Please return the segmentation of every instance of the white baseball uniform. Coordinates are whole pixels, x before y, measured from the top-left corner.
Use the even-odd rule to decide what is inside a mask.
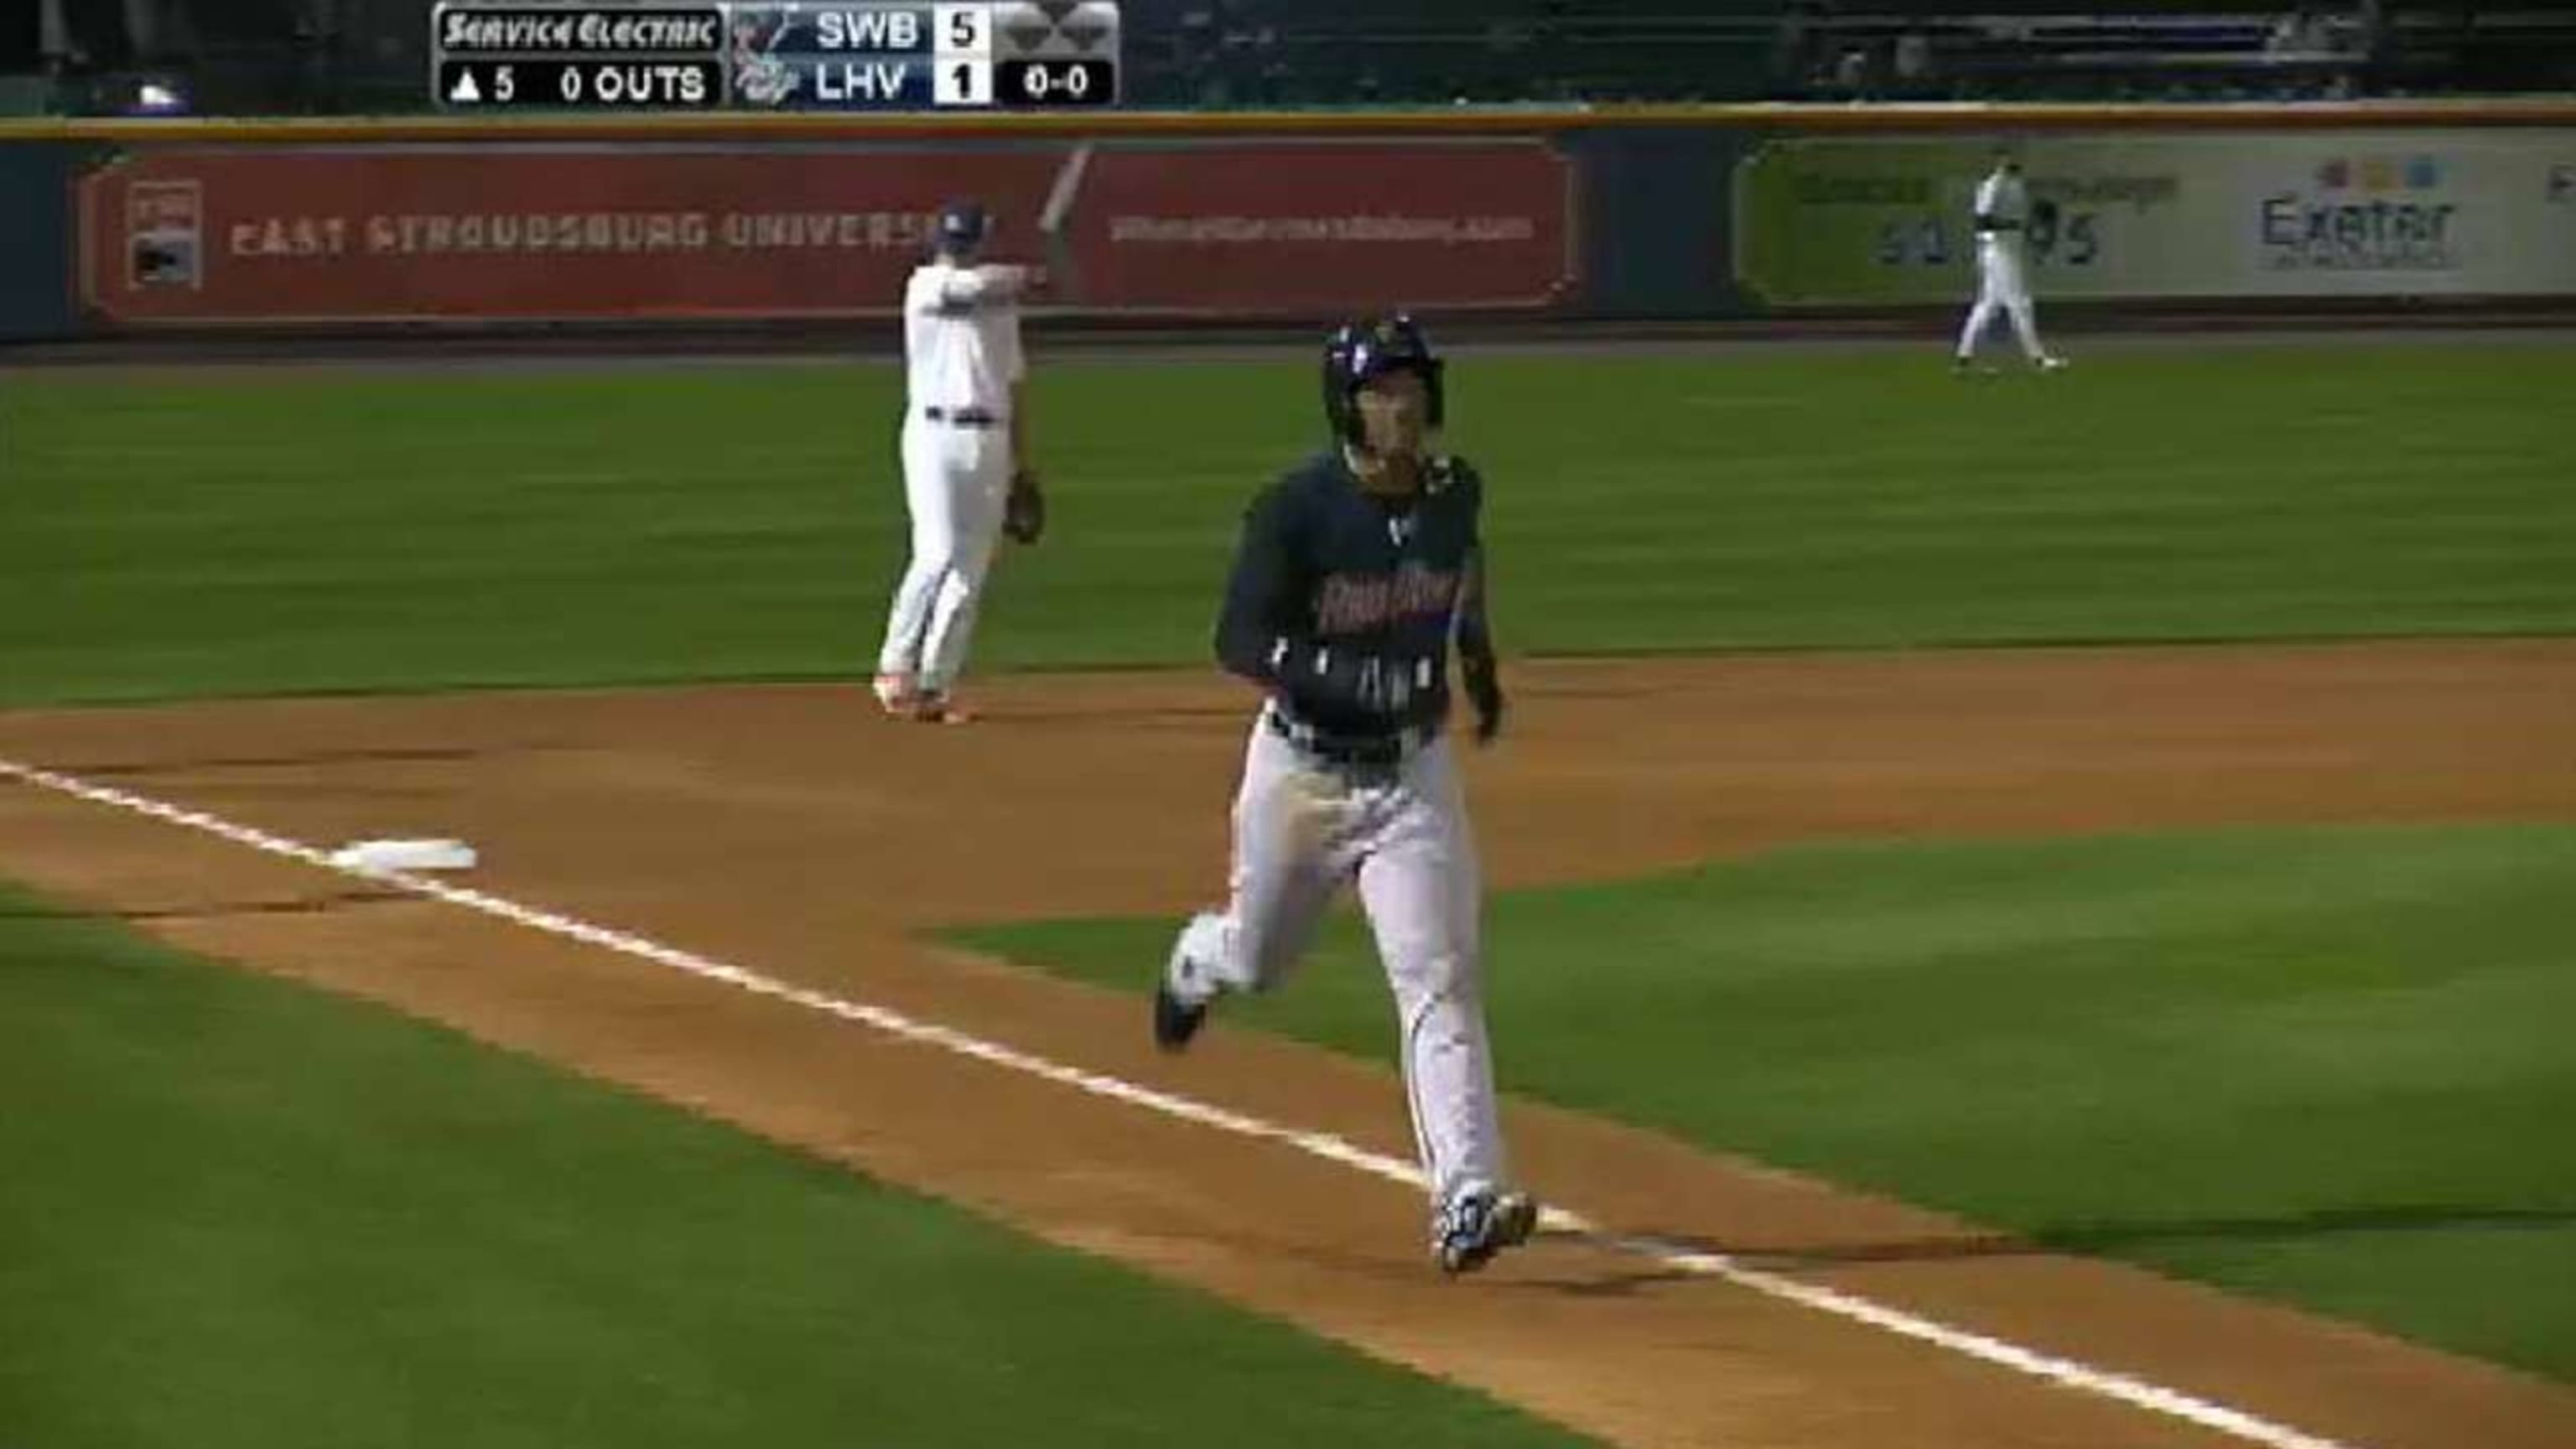
[[[1017,302],[1027,282],[1026,268],[1002,265],[961,265],[942,257],[913,271],[904,301],[908,395],[899,444],[911,525],[911,562],[894,593],[877,671],[928,695],[945,694],[963,668],[983,587],[1000,530],[1013,465],[1010,416],[1025,369]]]
[[[2009,315],[2024,356],[2033,363],[2054,364],[2037,335],[2027,276],[2026,230],[2030,213],[2027,189],[2019,175],[2000,166],[1981,181],[1975,193],[1973,217],[1992,218],[2003,225],[1991,228],[1976,222],[1979,290],[1959,337],[1956,356],[1963,361],[1971,358],[1998,310]]]

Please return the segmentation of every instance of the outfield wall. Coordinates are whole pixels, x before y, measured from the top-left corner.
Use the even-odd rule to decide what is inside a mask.
[[[74,228],[68,212],[68,170],[76,148],[68,144],[0,144],[0,341],[68,336],[76,327],[69,284]]]
[[[2265,107],[1732,107],[1371,115],[677,118],[656,120],[33,123],[0,130],[0,337],[244,330],[806,322],[887,317],[937,204],[957,194],[987,197],[1005,220],[1000,250],[1048,268],[1051,311],[1084,319],[1304,322],[1395,300],[1431,313],[1578,319],[1699,319],[1952,305],[1968,287],[1967,198],[1994,142],[2014,140],[2053,219],[2032,237],[2043,298],[2275,307],[2349,299],[2576,300],[2576,102]]]

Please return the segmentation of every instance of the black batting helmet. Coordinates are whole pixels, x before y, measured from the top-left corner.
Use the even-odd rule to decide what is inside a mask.
[[[1358,390],[1371,379],[1396,371],[1411,370],[1423,379],[1428,393],[1428,423],[1435,428],[1442,426],[1444,411],[1443,365],[1420,326],[1407,314],[1397,313],[1344,324],[1326,339],[1322,365],[1322,394],[1327,423],[1337,438],[1355,445],[1363,440],[1355,399]]]
[[[940,251],[958,254],[970,252],[982,244],[990,231],[990,216],[981,201],[964,199],[949,202],[938,211],[935,231],[936,243]]]

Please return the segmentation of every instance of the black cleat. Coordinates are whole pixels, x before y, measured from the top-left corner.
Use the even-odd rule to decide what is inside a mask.
[[[1186,1047],[1201,1027],[1208,1012],[1208,1003],[1191,1004],[1179,999],[1167,981],[1158,985],[1154,1005],[1154,1034],[1157,1045],[1165,1051],[1176,1052]]]
[[[1480,1268],[1502,1250],[1526,1242],[1536,1230],[1540,1210],[1535,1199],[1525,1193],[1476,1191],[1461,1195],[1438,1213],[1434,1225],[1433,1251],[1436,1264],[1445,1274],[1460,1275]]]

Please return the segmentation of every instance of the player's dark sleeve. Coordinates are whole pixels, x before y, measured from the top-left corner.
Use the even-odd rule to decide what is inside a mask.
[[[1275,485],[1263,491],[1246,511],[1215,634],[1215,654],[1226,670],[1256,682],[1270,685],[1272,641],[1290,628],[1303,583],[1296,576],[1290,499],[1284,486]]]
[[[1320,724],[1383,720],[1406,705],[1416,687],[1414,663],[1398,664],[1368,652],[1326,645],[1313,636],[1308,609],[1313,580],[1304,558],[1296,496],[1284,485],[1268,489],[1248,510],[1216,631],[1214,652],[1227,670],[1285,696],[1297,713]]]
[[[1481,658],[1490,663],[1494,651],[1486,604],[1487,586],[1487,558],[1481,523],[1483,484],[1480,474],[1462,460],[1451,460],[1457,485],[1463,489],[1469,514],[1469,548],[1460,583],[1455,624],[1455,642],[1463,663]]]
[[[1463,666],[1474,670],[1480,663],[1489,670],[1494,660],[1495,651],[1487,608],[1489,558],[1481,541],[1469,558],[1461,585],[1456,640]]]
[[[1480,526],[1462,578],[1456,626],[1456,641],[1464,690],[1476,712],[1480,739],[1489,740],[1500,730],[1504,701],[1487,605],[1490,583],[1490,565]],[[1476,501],[1481,505],[1481,487]]]

